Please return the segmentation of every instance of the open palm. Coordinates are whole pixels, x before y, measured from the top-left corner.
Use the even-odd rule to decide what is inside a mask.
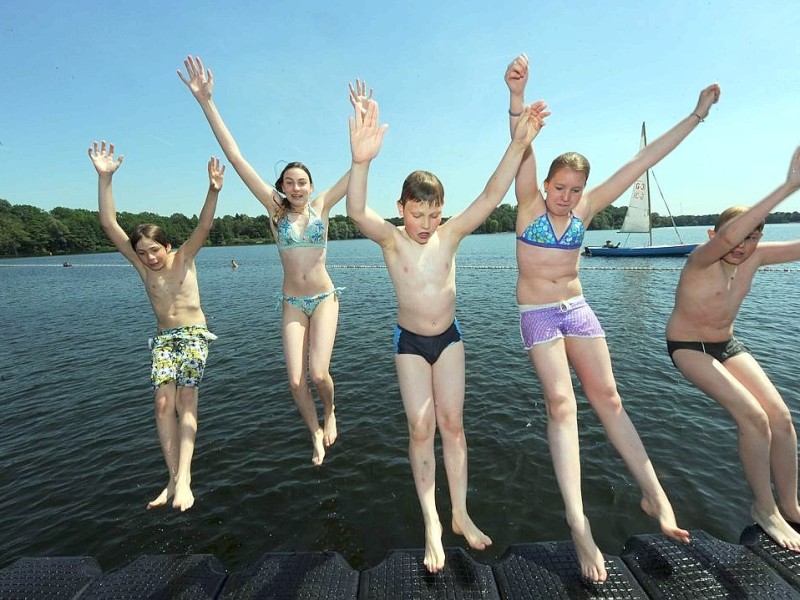
[[[350,137],[352,160],[356,163],[366,162],[374,158],[380,151],[383,137],[388,125],[379,125],[379,116],[378,105],[375,100],[369,99],[366,103],[366,111],[362,113],[356,106],[355,116],[350,118]]]

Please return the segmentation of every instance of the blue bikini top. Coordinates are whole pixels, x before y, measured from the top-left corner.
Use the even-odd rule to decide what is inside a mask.
[[[583,242],[585,231],[585,227],[580,219],[572,215],[568,226],[561,238],[557,239],[547,212],[545,212],[531,222],[522,235],[517,237],[519,241],[539,247],[569,250],[580,248]]]
[[[327,244],[327,235],[325,223],[317,214],[309,203],[309,213],[308,222],[302,235],[298,236],[290,221],[288,219],[288,215],[283,217],[278,223],[276,229],[277,234],[276,241],[279,251],[300,247],[313,247],[326,248]]]

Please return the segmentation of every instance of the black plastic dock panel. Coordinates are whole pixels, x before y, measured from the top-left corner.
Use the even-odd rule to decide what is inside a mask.
[[[490,567],[477,562],[461,548],[447,548],[444,570],[435,574],[429,573],[424,564],[424,550],[391,550],[382,562],[374,567],[361,572],[358,600],[501,600]]]
[[[495,578],[502,598],[515,600],[554,599],[564,600],[596,598],[622,600],[647,600],[647,596],[621,559],[604,555],[608,579],[600,584],[589,582],[582,578],[576,553],[572,542],[562,541],[511,545],[493,567]]]
[[[796,589],[800,590],[800,553],[795,552],[782,548],[768,536],[760,526],[754,524],[744,529],[740,537],[739,543],[747,547],[762,559]]]
[[[623,551],[622,558],[650,597],[655,599],[690,600],[723,598],[760,600],[797,599],[800,595],[759,558],[745,547],[724,542],[712,537],[702,530],[691,531],[693,541],[688,544],[673,541],[662,535],[638,535],[628,540]]]
[[[217,597],[227,575],[224,569],[214,555],[148,555],[142,556],[123,568],[110,572],[90,585],[84,595],[80,596],[81,600],[139,600],[145,598],[149,600],[210,600]]]
[[[102,572],[96,560],[91,557],[28,557],[20,559],[0,571],[0,599],[35,599],[46,598],[56,600],[77,598],[94,579],[101,576]]]
[[[358,571],[352,569],[341,555],[335,552],[313,552],[289,553],[265,553],[252,567],[232,573],[225,584],[220,597],[226,600],[264,599],[277,600],[355,600],[357,596],[359,577]]]

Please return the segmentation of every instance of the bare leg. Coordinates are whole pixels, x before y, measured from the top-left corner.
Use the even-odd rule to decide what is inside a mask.
[[[312,464],[318,466],[322,464],[325,454],[325,449],[323,443],[323,431],[320,427],[315,404],[306,380],[306,360],[308,349],[308,334],[309,320],[302,311],[286,302],[283,302],[283,344],[290,390],[296,406],[311,435],[313,449],[312,458]]]
[[[767,415],[771,434],[770,457],[771,470],[780,511],[786,519],[795,523],[800,523],[800,511],[797,488],[798,482],[797,438],[791,415],[779,393],[753,356],[749,354],[741,354],[726,361],[722,364],[756,399]]]
[[[173,495],[175,491],[175,478],[178,472],[179,452],[179,435],[175,413],[177,389],[173,381],[162,386],[156,390],[154,400],[155,417],[159,439],[168,471],[168,483],[159,496],[147,504],[148,509],[164,506]]]
[[[577,408],[563,339],[534,346],[529,353],[542,385],[548,410],[548,440],[557,480],[565,506],[567,520],[578,557],[582,575],[591,581],[602,582],[608,578],[603,556],[593,538],[589,522],[583,511],[577,418]]]
[[[177,391],[176,407],[177,411],[177,421],[179,437],[179,451],[178,470],[175,479],[175,492],[173,507],[178,509],[182,512],[192,507],[194,503],[194,498],[191,488],[191,463],[193,455],[198,424],[197,418],[198,396],[198,389],[190,387],[179,387]]]
[[[309,360],[309,371],[311,380],[323,405],[324,411],[324,431],[323,442],[325,447],[331,446],[336,440],[338,434],[336,424],[334,397],[334,383],[329,370],[338,321],[339,304],[336,295],[334,293],[319,304],[311,318],[309,334],[310,345]]]
[[[773,498],[770,477],[771,435],[768,416],[757,400],[732,373],[747,363],[746,355],[739,355],[727,360],[725,366],[709,356],[693,350],[677,350],[673,357],[681,373],[696,386],[717,402],[730,413],[737,425],[739,434],[739,453],[746,479],[754,495],[754,502],[751,509],[751,516],[777,544],[792,551],[800,552],[800,535],[785,521]]]
[[[581,339],[569,338],[566,343],[569,359],[582,383],[588,399],[598,415],[609,439],[638,483],[643,495],[640,506],[646,514],[657,520],[663,533],[674,540],[687,543],[691,540],[689,532],[678,527],[672,507],[658,479],[652,464],[637,432],[622,404],[614,380],[608,348],[604,338]]]
[[[407,354],[398,354],[395,358],[401,395],[407,418],[409,431],[409,458],[415,485],[423,516],[425,533],[425,552],[424,563],[428,571],[434,573],[442,570],[445,560],[445,554],[441,539],[442,530],[435,503],[435,473],[434,438],[436,427],[432,382],[431,366],[420,356]]]
[[[452,506],[452,518],[451,525],[454,533],[464,536],[468,544],[474,549],[483,550],[492,544],[492,540],[474,524],[467,511],[466,500],[468,484],[468,455],[466,439],[463,427],[464,381],[465,367],[463,342],[459,342],[448,347],[433,366],[434,406],[436,420],[442,440],[444,460]]]

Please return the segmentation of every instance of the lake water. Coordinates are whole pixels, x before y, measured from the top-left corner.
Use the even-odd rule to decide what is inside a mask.
[[[339,438],[320,469],[311,466],[309,435],[293,405],[286,380],[274,293],[280,289],[281,271],[275,246],[204,248],[197,259],[204,310],[218,339],[213,343],[200,398],[200,425],[193,467],[194,508],[182,514],[170,508],[147,512],[144,505],[164,487],[166,474],[154,424],[146,340],[155,328],[151,310],[138,276],[119,254],[71,256],[72,268],[61,267],[64,256],[0,261],[0,316],[4,342],[0,351],[0,568],[23,556],[92,555],[109,571],[145,553],[214,553],[230,571],[247,566],[269,551],[338,551],[357,569],[379,564],[389,549],[424,547],[422,522],[407,459],[407,432],[391,353],[396,301],[377,245],[362,239],[329,244],[329,268],[337,286],[345,286],[331,371],[336,383]],[[474,521],[495,540],[491,550],[473,554],[480,560],[496,560],[509,544],[569,539],[546,441],[546,412],[539,385],[519,339],[514,290],[516,276],[513,234],[471,236],[462,243],[458,263],[458,317],[465,333],[467,395],[464,415],[470,453],[469,506]],[[750,497],[737,456],[735,427],[723,411],[680,377],[665,352],[662,337],[683,259],[611,259],[583,258],[582,278],[585,292],[605,328],[620,392],[683,526],[735,543],[749,520]],[[659,531],[656,524],[640,512],[637,488],[578,389],[585,507],[601,550],[617,555],[630,535]],[[793,410],[797,405],[796,346],[800,297],[796,292],[800,264],[760,272],[741,313],[736,331],[760,360]],[[443,523],[449,523],[449,500],[438,443],[437,500]],[[767,226],[764,240],[800,238],[800,225]],[[705,228],[683,228],[684,242],[703,241]],[[619,235],[592,231],[586,243],[597,244]],[[445,546],[463,546],[463,539],[445,529]],[[669,232],[658,230],[657,241],[672,242]]]

